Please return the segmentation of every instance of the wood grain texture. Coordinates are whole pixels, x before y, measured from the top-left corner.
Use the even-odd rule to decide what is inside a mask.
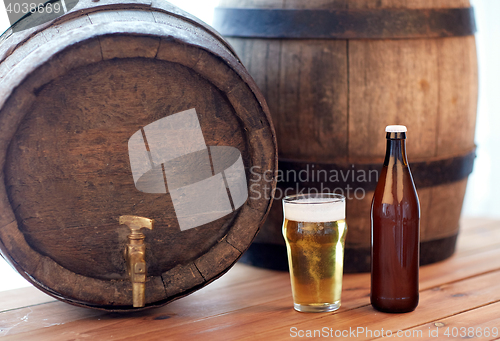
[[[98,316],[82,319],[73,313],[68,315],[74,322],[59,318],[55,321],[67,321],[62,325],[54,326],[44,330],[28,331],[24,325],[18,331],[22,334],[12,335],[12,339],[26,338],[38,334],[41,340],[66,335],[77,337],[91,336],[119,340],[141,336],[145,339],[152,340],[168,338],[174,340],[190,337],[196,338],[200,335],[212,338],[232,340],[248,338],[261,338],[284,339],[289,337],[289,326],[311,329],[320,328],[326,324],[341,328],[360,325],[373,329],[378,328],[390,329],[417,325],[427,317],[425,321],[441,319],[452,314],[470,310],[481,306],[483,302],[495,301],[498,296],[491,296],[495,291],[493,275],[476,276],[475,280],[468,279],[422,291],[422,301],[416,312],[412,314],[391,315],[383,319],[367,305],[368,300],[366,296],[369,276],[363,275],[350,275],[345,277],[345,289],[343,295],[343,307],[336,314],[320,315],[298,314],[291,309],[291,298],[284,293],[289,291],[287,275],[278,278],[268,271],[266,276],[260,278],[255,282],[239,286],[221,289],[220,295],[226,295],[222,301],[216,296],[216,292],[200,292],[159,310],[134,316]],[[42,308],[36,307],[32,309],[33,326],[37,326],[36,317],[44,313]],[[50,321],[55,317],[54,310],[46,310]],[[147,329],[134,328],[140,323],[149,325]],[[162,319],[169,319],[164,323],[157,322]],[[245,308],[249,301],[253,304]],[[367,287],[362,290],[359,285]],[[19,320],[23,315],[17,314]]]
[[[451,38],[438,40],[438,61],[440,75],[439,86],[439,103],[440,113],[437,124],[439,130],[436,136],[436,156],[453,155],[474,146],[474,138],[477,104],[477,59],[475,41],[474,37],[470,36],[461,39]]]
[[[408,154],[412,160],[419,160],[435,155],[437,127],[433,123],[438,115],[438,83],[437,50],[435,41],[430,39],[416,39],[407,41],[391,40],[349,41],[349,161],[369,160],[382,159],[385,154],[386,142],[384,130],[388,124],[405,124],[408,129]]]
[[[155,232],[146,231],[146,258],[149,276],[146,285],[146,303],[151,307],[190,293],[222,275],[250,244],[269,208],[274,180],[268,188],[260,188],[261,198],[248,202],[238,211],[198,228],[180,232],[170,196],[145,194],[134,189],[128,160],[127,139],[138,129],[156,120],[187,109],[196,108],[206,144],[213,146],[232,146],[240,150],[249,180],[251,166],[274,173],[276,166],[276,144],[267,106],[253,81],[226,43],[211,29],[170,6],[159,3],[157,9],[141,2],[122,3],[104,0],[100,5],[85,2],[78,9],[48,25],[48,30],[34,30],[24,43],[32,48],[25,54],[19,47],[9,51],[5,82],[15,91],[0,95],[0,120],[6,149],[0,152],[7,187],[1,198],[0,234],[2,250],[15,266],[40,288],[57,297],[75,304],[112,309],[125,309],[131,305],[131,286],[126,273],[123,252],[128,232],[126,228],[118,225],[117,217],[126,213],[156,218]],[[51,39],[46,46],[37,46],[37,36]]]
[[[140,127],[154,121],[171,112],[179,112],[194,106],[201,115],[200,123],[206,132],[213,125],[218,127],[206,140],[207,145],[214,145],[218,141],[225,141],[241,150],[244,158],[248,159],[244,138],[233,129],[239,126],[231,108],[218,92],[191,71],[174,64],[128,59],[120,59],[81,68],[52,83],[41,91],[34,111],[28,114],[20,128],[23,134],[18,134],[11,145],[6,173],[12,206],[19,207],[17,214],[23,225],[22,230],[35,248],[64,266],[84,275],[102,278],[126,278],[124,258],[121,253],[128,232],[126,227],[117,225],[117,217],[124,212],[141,216],[158,217],[155,232],[144,232],[151,251],[147,253],[148,273],[159,275],[182,258],[193,259],[205,252],[226,233],[231,216],[209,226],[180,233],[172,203],[168,196],[147,194],[135,190],[128,164],[127,139]],[[218,112],[219,118],[214,123],[205,113]],[[37,193],[45,193],[50,196],[41,201]],[[37,174],[22,170],[37,169]],[[190,100],[185,94],[190,91],[193,95]],[[214,98],[209,103],[205,98]],[[51,231],[56,233],[47,238]],[[66,256],[73,250],[71,257]]]
[[[336,313],[320,314],[301,314],[293,310],[288,273],[258,269],[239,264],[231,269],[227,275],[190,296],[162,308],[126,315],[112,314],[81,309],[57,302],[35,305],[20,302],[14,310],[3,312],[0,317],[0,334],[7,340],[24,340],[34,338],[40,340],[61,340],[90,338],[112,340],[127,340],[137,338],[148,340],[160,340],[211,339],[230,340],[251,339],[282,340],[290,338],[290,327],[295,326],[299,329],[312,330],[325,327],[342,330],[360,326],[371,330],[426,329],[438,321],[448,326],[493,327],[496,320],[495,311],[500,300],[498,286],[500,273],[499,240],[487,251],[483,244],[492,242],[492,235],[500,226],[498,221],[469,219],[462,222],[464,227],[458,244],[460,249],[449,260],[420,268],[421,303],[414,313],[406,314],[385,314],[374,311],[369,304],[369,274],[345,274],[343,282],[342,307]],[[0,293],[0,303],[8,293]],[[460,247],[468,243],[466,252]],[[359,339],[372,339],[365,336]],[[469,239],[474,234],[477,238]]]
[[[29,44],[23,44],[17,49],[15,54],[13,53],[3,60],[0,67],[0,79],[4,78],[7,73],[11,71],[13,67],[19,63],[24,57],[31,53],[43,44],[47,42],[46,37],[42,35],[38,35],[34,38],[30,39]]]
[[[23,288],[14,290],[9,290],[7,296],[4,291],[0,295],[2,295],[1,302],[2,302],[0,312],[4,312],[25,307],[27,306],[38,305],[51,302],[57,302],[54,298],[32,287]]]
[[[475,252],[479,246],[484,250],[492,249],[500,239],[500,229],[496,228],[496,222],[492,219],[484,219],[482,222],[481,219],[473,219],[477,224],[474,230],[470,229],[464,229],[464,223],[461,218],[460,223],[462,227],[461,232],[461,238],[458,239],[457,243],[457,247],[461,252],[461,254],[467,254]],[[471,221],[470,220],[466,222],[470,225]]]
[[[347,68],[346,41],[324,40],[235,39],[231,38],[231,42],[266,98],[274,121],[276,125],[280,157],[288,159],[310,161],[345,161],[347,157]],[[267,2],[273,8],[280,8],[280,2]],[[246,7],[244,4],[233,2],[233,7]],[[293,5],[287,3],[287,8]]]
[[[290,330],[292,326],[302,329],[307,328],[312,330],[317,329],[321,330],[323,326],[332,326],[333,330],[348,330],[354,326],[362,326],[373,331],[376,327],[391,331],[395,333],[399,330],[404,330],[413,326],[426,323],[430,320],[434,320],[468,311],[493,301],[498,301],[499,297],[495,294],[496,284],[500,275],[497,270],[497,272],[441,286],[431,290],[421,291],[419,307],[411,314],[386,314],[375,311],[368,303],[353,310],[350,306],[344,311],[312,319],[298,314],[290,310],[285,310],[288,302],[280,304],[276,301],[275,308],[284,310],[280,317],[280,321],[287,321],[279,325],[270,319],[275,311],[262,312],[259,316],[255,316],[252,322],[246,324],[249,330],[255,331],[249,337],[236,328],[226,329],[227,340],[231,339],[250,340],[265,336],[270,339],[277,340],[285,339],[290,337]],[[374,338],[373,334],[361,333],[351,338],[355,340],[369,340]],[[220,323],[224,323],[229,318],[219,318]],[[190,331],[195,332],[194,326]],[[364,302],[369,303],[365,297]],[[267,332],[262,332],[263,328]]]
[[[196,267],[193,263],[182,265],[180,264],[173,268],[162,274],[162,279],[164,283],[166,293],[168,297],[171,297],[177,295],[205,282],[205,280]]]
[[[132,37],[103,37],[100,39],[100,43],[103,59],[105,60],[117,58],[133,58],[137,57],[152,58],[156,56],[159,47],[160,39],[158,38],[153,38],[145,37],[139,40]]]
[[[448,340],[462,340],[465,338],[473,338],[479,340],[490,340],[497,339],[499,334],[498,327],[500,324],[500,319],[498,316],[498,310],[500,307],[500,302],[496,301],[479,308],[467,311],[448,317],[442,318],[415,328],[408,329],[408,333],[415,335],[419,335],[419,333],[424,336],[428,337],[431,330],[433,335],[437,335]],[[378,340],[392,340],[386,337]]]
[[[197,268],[205,280],[210,280],[218,276],[235,263],[241,252],[235,248],[224,240],[215,245],[212,249],[200,256],[195,262]]]
[[[227,243],[229,244],[241,253],[243,253],[256,236],[257,231],[256,229],[248,228],[248,226],[237,225],[230,230],[227,235]],[[238,214],[244,214],[247,218],[249,224],[259,221],[259,224],[264,222],[261,220],[263,219],[259,212],[259,210],[255,209],[248,205],[245,205]]]
[[[347,150],[347,118],[345,114],[347,107],[347,72],[346,45],[345,41],[304,41],[282,41],[280,62],[281,68],[280,77],[277,84],[272,84],[281,90],[278,98],[279,108],[274,114],[273,118],[277,123],[277,132],[280,157],[287,159],[311,161],[344,161]]]

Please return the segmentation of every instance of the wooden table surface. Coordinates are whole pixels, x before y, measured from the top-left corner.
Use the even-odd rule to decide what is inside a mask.
[[[347,274],[344,278],[341,309],[332,313],[300,313],[293,310],[290,284],[288,273],[266,270],[238,264],[220,279],[191,295],[163,307],[143,312],[128,314],[107,313],[72,306],[58,301],[44,294],[33,287],[0,292],[0,336],[3,340],[190,340],[269,340],[317,338],[339,338],[353,340],[383,339],[392,333],[392,338],[430,340],[448,340],[469,338],[489,340],[500,339],[500,221],[485,219],[463,219],[456,255],[445,261],[420,268],[420,304],[414,312],[403,314],[388,314],[375,311],[369,303],[369,274]]]

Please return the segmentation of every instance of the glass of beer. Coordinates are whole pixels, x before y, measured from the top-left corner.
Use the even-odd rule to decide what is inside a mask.
[[[295,310],[302,312],[324,312],[335,311],[340,307],[341,301],[344,249],[347,226],[345,222],[345,197],[341,195],[332,193],[318,193],[316,194],[303,194],[288,196],[283,199],[284,218],[283,229],[283,235],[286,243],[294,304]]]

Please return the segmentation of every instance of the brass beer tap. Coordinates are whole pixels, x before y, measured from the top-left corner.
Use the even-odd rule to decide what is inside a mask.
[[[146,271],[146,265],[145,258],[146,246],[144,243],[145,235],[139,231],[143,228],[153,229],[154,220],[142,217],[127,215],[119,217],[119,223],[127,225],[130,229],[131,233],[128,237],[128,243],[125,252],[125,256],[127,264],[127,268],[133,288],[133,307],[145,307],[145,293]]]

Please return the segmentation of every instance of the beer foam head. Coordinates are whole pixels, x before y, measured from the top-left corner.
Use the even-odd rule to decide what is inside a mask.
[[[345,198],[341,196],[333,196],[327,197],[323,196],[315,197],[310,197],[306,195],[299,195],[283,199],[284,215],[286,219],[301,222],[327,222],[341,220],[345,219]]]
[[[407,130],[406,126],[402,125],[390,125],[386,127],[385,131],[389,133],[396,133],[407,132]]]

